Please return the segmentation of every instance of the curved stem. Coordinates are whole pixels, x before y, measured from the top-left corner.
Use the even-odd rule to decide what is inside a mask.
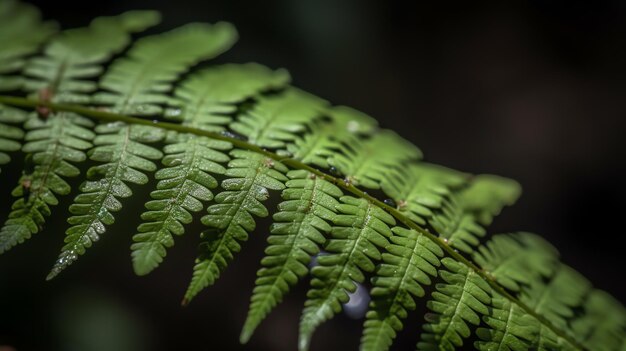
[[[129,124],[147,125],[178,132],[192,134],[229,142],[239,148],[255,152],[280,162],[293,169],[302,169],[314,174],[319,177],[334,184],[357,197],[365,199],[388,212],[401,223],[425,236],[437,244],[451,257],[465,265],[474,271],[489,284],[494,291],[516,304],[526,312],[545,325],[558,336],[564,339],[580,350],[589,350],[564,331],[557,327],[545,317],[537,313],[530,307],[516,298],[508,292],[491,276],[474,263],[460,254],[444,240],[426,230],[415,223],[395,208],[390,206],[361,190],[348,182],[330,175],[297,160],[277,154],[243,140],[237,139],[225,133],[225,134],[203,130],[174,123],[122,115],[71,104],[54,103],[19,97],[0,95],[0,103],[19,107],[34,108],[38,106],[45,106],[57,111],[63,111],[72,112],[106,122],[123,122]]]

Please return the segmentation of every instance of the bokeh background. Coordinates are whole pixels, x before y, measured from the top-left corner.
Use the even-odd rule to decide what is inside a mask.
[[[150,32],[156,33],[192,21],[230,21],[237,26],[241,39],[233,49],[215,62],[259,62],[274,68],[289,68],[295,85],[338,104],[350,105],[377,118],[381,124],[419,145],[428,161],[475,173],[495,173],[519,180],[525,192],[516,206],[506,209],[489,230],[493,233],[522,230],[540,233],[559,248],[564,261],[588,277],[596,285],[626,302],[622,240],[626,193],[626,2],[617,0],[579,1],[555,1],[417,2],[348,0],[255,1],[154,1],[123,0],[92,2],[69,0],[36,0],[46,18],[59,20],[65,28],[86,25],[92,17],[141,8],[159,9],[164,15],[164,23]],[[131,350],[295,350],[299,315],[308,283],[301,283],[276,311],[265,321],[247,346],[238,345],[238,335],[245,316],[269,222],[263,221],[221,280],[184,309],[178,305],[190,275],[197,237],[193,231],[172,250],[166,262],[150,276],[139,278],[132,274],[128,248],[138,220],[129,216],[122,218],[87,255],[51,283],[43,280],[59,250],[65,228],[62,214],[68,203],[61,203],[45,232],[0,257],[0,346],[0,350],[62,350],[66,351]],[[312,345],[313,350],[356,350],[362,323],[342,314],[319,329]],[[393,349],[413,349],[422,317],[417,312]],[[19,174],[8,171],[0,175],[3,190],[13,186]],[[8,210],[10,199],[3,199],[0,208],[3,219]],[[125,205],[141,209],[142,201],[138,199]]]

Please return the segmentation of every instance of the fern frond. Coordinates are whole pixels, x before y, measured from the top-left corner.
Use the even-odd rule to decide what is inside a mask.
[[[249,233],[255,229],[256,225],[253,215],[259,217],[266,217],[269,213],[263,202],[270,198],[269,190],[283,190],[288,177],[284,175],[288,170],[284,165],[262,155],[248,151],[234,150],[230,153],[232,158],[225,173],[226,178],[220,186],[225,190],[214,196],[216,204],[209,206],[207,210],[208,214],[202,218],[202,223],[211,228],[202,233],[201,252],[194,267],[192,279],[184,296],[183,304],[187,304],[202,290],[215,282],[221,273],[232,259],[234,254],[241,250],[240,242],[246,241]]]
[[[443,282],[436,284],[436,290],[432,294],[432,299],[427,303],[427,307],[435,313],[425,315],[427,323],[423,327],[423,332],[417,345],[417,350],[453,350],[463,345],[463,340],[471,335],[470,324],[475,326],[480,324],[481,316],[488,314],[488,307],[491,302],[491,288],[486,281],[471,269],[457,262],[451,258],[447,257],[441,260],[444,266],[439,272]]]
[[[374,277],[371,279],[373,286],[371,291],[372,301],[367,312],[361,344],[361,350],[387,350],[391,345],[397,333],[403,329],[402,320],[406,318],[409,312],[416,309],[416,299],[424,296],[425,292],[423,286],[429,286],[432,282],[431,277],[437,276],[437,268],[440,264],[440,257],[444,255],[442,249],[425,236],[415,231],[395,226],[392,230],[394,234],[390,239],[390,244],[385,248],[386,252],[382,253],[382,262],[376,269]]]
[[[278,212],[273,215],[274,222],[270,230],[271,234],[267,240],[269,245],[265,251],[266,255],[261,262],[262,267],[258,272],[247,318],[240,338],[243,343],[247,342],[256,328],[277,304],[281,302],[283,297],[296,282],[308,274],[311,257],[318,254],[326,239],[324,234],[331,230],[330,223],[336,215],[336,208],[339,204],[338,199],[344,194],[338,187],[304,170],[295,170],[287,174],[289,181],[285,182],[286,188],[282,193],[283,202],[278,205]]]
[[[134,271],[141,276],[147,274],[161,263],[166,254],[166,248],[175,245],[172,234],[181,235],[185,232],[183,224],[191,223],[192,218],[190,212],[198,212],[204,208],[202,201],[209,201],[214,198],[211,190],[219,184],[211,174],[223,174],[225,169],[221,164],[226,163],[230,158],[221,152],[232,149],[231,144],[189,134],[172,133],[168,138],[163,163],[165,167],[156,172],[157,190],[151,192],[152,201],[146,204],[148,211],[142,214],[143,223],[138,227],[138,233],[133,237],[132,254]],[[182,110],[169,114],[168,118],[181,121],[182,125],[216,131],[223,131],[223,125],[231,121],[227,113],[232,113],[238,108],[235,104],[243,101],[263,91],[280,87],[288,81],[288,75],[282,70],[272,71],[262,66],[254,64],[220,66],[204,70],[183,83],[174,93],[178,100],[172,103]]]
[[[63,178],[79,176],[80,170],[72,164],[86,160],[85,150],[92,147],[91,141],[94,137],[92,121],[76,114],[67,112],[52,113],[43,107],[37,114],[32,113],[24,126],[27,131],[22,151],[32,156],[33,171],[23,175],[12,194],[17,197],[8,220],[0,231],[0,247],[4,251],[28,238],[42,229],[45,222],[45,218],[51,214],[50,206],[58,204],[57,195],[67,195],[71,190],[70,186]],[[154,21],[154,12],[134,12],[115,17],[102,18],[94,20],[90,27],[66,31],[50,41],[45,50],[45,56],[30,59],[26,65],[24,73],[32,78],[25,80],[23,88],[29,91],[38,91],[41,99],[64,102],[71,102],[88,98],[85,94],[95,90],[95,84],[87,79],[99,74],[101,69],[98,63],[124,47],[129,42],[129,32],[125,30],[124,23],[133,23],[128,30],[142,29]]]
[[[0,23],[2,23],[2,31],[0,31],[0,71],[0,91],[9,91],[21,88],[25,78],[17,73],[22,69],[26,62],[25,57],[35,52],[41,44],[57,30],[57,25],[53,22],[42,22],[40,12],[33,6],[12,0],[0,1]]]
[[[294,142],[298,138],[297,134],[304,132],[308,124],[323,113],[326,104],[324,100],[294,88],[290,88],[281,94],[276,96],[259,97],[259,101],[236,121],[229,126],[232,130],[246,137],[249,142],[261,147],[277,149],[284,148],[286,144]]]
[[[397,171],[396,165],[407,163],[422,157],[421,151],[415,146],[402,138],[395,133],[389,130],[381,130],[362,144],[355,148],[346,148],[344,154],[336,153],[328,161],[329,165],[336,168],[345,178],[346,182],[369,189],[379,189],[381,183],[392,177],[392,174]]]
[[[41,230],[61,196],[71,193],[70,179],[88,168],[72,205],[64,245],[48,280],[72,263],[104,233],[136,186],[145,185],[154,171],[155,183],[131,246],[135,273],[145,275],[162,263],[176,236],[183,234],[195,215],[206,208],[198,255],[182,304],[187,304],[205,287],[213,285],[257,226],[257,217],[274,216],[240,341],[245,342],[294,285],[311,271],[312,279],[300,321],[298,349],[307,351],[316,328],[339,312],[370,275],[371,299],[360,346],[367,351],[388,350],[429,286],[435,284],[426,304],[429,311],[417,348],[421,350],[450,350],[464,348],[472,333],[478,350],[593,350],[608,351],[625,349],[626,317],[623,305],[604,292],[592,289],[588,281],[559,261],[556,249],[535,234],[519,233],[486,237],[486,227],[502,209],[516,201],[521,189],[515,181],[491,175],[473,176],[420,161],[421,150],[391,131],[380,129],[375,119],[348,107],[334,107],[322,99],[289,86],[289,73],[250,63],[213,66],[190,72],[181,83],[179,78],[200,61],[214,57],[230,47],[238,35],[230,24],[191,24],[169,32],[141,39],[122,57],[107,63],[130,43],[132,34],[157,24],[160,14],[144,10],[95,19],[87,28],[70,29],[53,36],[57,26],[41,20],[35,8],[10,0],[0,1],[0,90],[11,90],[10,95],[0,95],[0,165],[4,166],[18,149],[25,155],[24,168],[12,195],[17,198],[0,233],[0,254]],[[281,190],[282,199],[276,212],[266,208],[271,192]]]
[[[363,283],[365,279],[364,273],[374,271],[376,261],[381,260],[381,252],[389,243],[388,239],[392,234],[390,227],[395,225],[395,219],[389,214],[377,206],[365,200],[343,195],[337,209],[340,214],[333,219],[334,225],[331,230],[331,237],[323,248],[328,254],[318,256],[317,261],[318,265],[311,270],[313,277],[300,321],[299,350],[307,350],[312,336],[316,328],[325,321],[331,318],[342,309],[341,305],[349,300],[348,292],[354,292],[356,288],[355,283]]]
[[[287,145],[287,149],[286,154],[306,164],[310,164],[323,168],[329,168],[328,159],[336,153],[347,153],[348,144],[353,148],[361,143],[360,138],[367,135],[371,135],[377,128],[377,122],[371,117],[351,108],[343,106],[339,106],[325,110],[330,119],[320,119],[313,121],[308,125],[311,130],[301,138],[297,139],[295,143]]]
[[[72,225],[66,232],[67,236],[59,257],[48,276],[50,280],[72,263],[106,231],[105,226],[114,223],[113,213],[118,211],[123,207],[118,198],[127,198],[133,194],[126,182],[141,185],[149,182],[145,172],[154,172],[158,167],[151,161],[162,158],[162,152],[146,144],[162,140],[164,131],[147,126],[130,126],[123,123],[100,124],[96,128],[95,146],[90,152],[90,159],[100,164],[89,169],[87,173],[88,180],[80,186],[81,193],[76,197],[69,211],[74,215],[67,221]],[[166,94],[171,88],[171,82],[192,65],[203,59],[215,56],[230,46],[235,37],[234,29],[230,25],[224,24],[213,26],[191,24],[165,34],[140,39],[130,50],[127,58],[121,58],[115,61],[100,82],[100,86],[110,91],[96,94],[94,98],[95,103],[110,105],[114,111],[125,113],[151,114],[162,110],[156,103],[166,103],[168,99]]]

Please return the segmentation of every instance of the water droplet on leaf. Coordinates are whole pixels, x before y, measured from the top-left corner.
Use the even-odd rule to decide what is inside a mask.
[[[397,206],[396,202],[392,199],[390,198],[388,198],[383,201],[384,203],[385,204],[391,207],[396,208]]]

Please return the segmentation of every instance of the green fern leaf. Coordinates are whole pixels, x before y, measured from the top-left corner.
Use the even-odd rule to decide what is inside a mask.
[[[236,112],[237,104],[253,97],[262,92],[280,89],[286,85],[290,79],[289,74],[284,69],[273,71],[261,65],[250,63],[248,64],[232,64],[210,67],[196,73],[186,80],[174,91],[175,99],[169,103],[176,107],[170,110],[166,117],[173,120],[181,122],[185,125],[205,130],[220,132],[224,130],[226,125],[232,122],[230,115]]]
[[[183,304],[187,304],[202,290],[208,286],[213,284],[232,259],[234,254],[241,250],[240,242],[247,241],[248,233],[255,229],[256,225],[253,215],[260,217],[265,217],[269,214],[267,209],[262,202],[266,201],[270,195],[268,190],[283,190],[288,177],[284,175],[288,170],[284,165],[257,153],[239,150],[234,150],[230,153],[233,158],[229,163],[225,174],[226,178],[220,186],[225,190],[215,196],[215,204],[207,208],[208,214],[202,218],[202,223],[211,228],[203,233],[202,237],[203,241],[200,246],[201,252],[196,262],[192,278],[184,297]]]
[[[160,151],[146,144],[161,140],[164,135],[163,131],[149,126],[129,126],[122,123],[101,124],[95,129],[98,135],[94,141],[95,147],[90,152],[90,159],[101,164],[89,169],[86,182],[81,185],[80,193],[69,210],[74,215],[67,220],[72,226],[66,232],[67,236],[59,257],[48,276],[50,280],[72,263],[106,231],[105,226],[114,223],[113,213],[118,211],[123,207],[118,198],[126,198],[132,195],[132,191],[125,183],[144,184],[149,181],[144,172],[154,172],[157,167],[151,160],[160,159],[163,155]],[[181,73],[200,60],[215,56],[230,46],[235,37],[235,32],[230,25],[224,24],[213,26],[191,24],[165,34],[145,38],[137,42],[129,52],[128,57],[116,60],[101,80],[100,85],[113,93],[99,93],[93,98],[97,103],[111,105],[113,110],[122,113],[149,114],[162,111],[156,103],[166,103],[168,99],[166,94],[171,88],[171,83]]]
[[[473,252],[475,247],[480,243],[480,238],[484,237],[486,232],[483,226],[490,225],[494,215],[498,215],[504,206],[513,204],[519,196],[520,188],[516,182],[505,178],[488,175],[479,175],[474,177],[467,187],[449,194],[443,203],[434,213],[432,217],[428,222],[443,239],[451,246],[468,254]]]
[[[289,156],[306,164],[310,164],[325,168],[329,168],[328,159],[337,152],[346,153],[348,146],[354,147],[361,144],[360,137],[372,134],[377,129],[377,122],[372,118],[356,110],[343,106],[339,106],[325,111],[331,119],[318,119],[309,123],[310,132],[298,139],[292,144],[287,145],[286,154]]]
[[[336,207],[340,214],[333,219],[334,226],[331,231],[331,238],[326,244],[324,248],[329,254],[321,255],[316,259],[319,265],[310,270],[313,276],[300,323],[299,342],[299,350],[307,350],[312,336],[318,325],[331,318],[341,310],[341,304],[349,301],[348,292],[354,292],[356,288],[355,283],[362,283],[365,279],[364,272],[374,272],[375,261],[382,259],[380,249],[387,247],[392,233],[389,227],[395,224],[395,220],[392,216],[375,205],[363,199],[345,196],[340,199],[342,203]]]
[[[491,289],[487,282],[474,271],[450,258],[447,257],[441,260],[445,267],[438,272],[444,282],[436,284],[436,290],[432,294],[432,299],[427,303],[427,307],[435,313],[425,315],[428,323],[423,326],[423,332],[417,346],[417,350],[453,350],[463,345],[463,339],[468,338],[471,333],[469,324],[480,325],[481,315],[488,315],[488,307],[491,301],[490,295]]]
[[[475,262],[501,285],[513,291],[520,291],[520,284],[528,286],[534,281],[546,277],[550,277],[556,268],[558,254],[555,248],[540,237],[529,233],[516,233],[505,235],[494,235],[488,243],[476,251],[473,257]]]
[[[423,297],[425,293],[423,286],[429,286],[432,282],[430,276],[435,277],[437,273],[436,267],[440,265],[440,257],[444,255],[442,249],[425,236],[413,230],[409,230],[399,227],[392,228],[394,235],[390,239],[391,244],[386,247],[386,252],[382,254],[382,263],[377,267],[375,275],[372,279],[373,287],[371,291],[372,301],[366,316],[363,335],[361,339],[361,350],[387,350],[391,345],[397,333],[403,329],[402,319],[406,318],[409,312],[416,309],[416,298]]]
[[[273,148],[284,148],[286,144],[294,142],[297,138],[297,134],[304,132],[308,123],[321,115],[326,106],[326,102],[314,96],[294,88],[290,88],[278,96],[260,97],[258,103],[250,110],[245,113],[236,121],[229,126],[232,130],[246,137],[248,141],[260,147]]]
[[[383,130],[375,134],[362,145],[354,149],[350,148],[345,149],[346,153],[344,154],[335,153],[328,161],[329,165],[335,167],[345,178],[348,183],[372,189],[379,189],[381,184],[391,177],[393,173],[399,171],[395,167],[399,164],[403,164],[421,158],[421,153],[419,149],[390,130]]]
[[[191,222],[192,217],[189,211],[198,212],[204,208],[202,201],[210,201],[213,197],[211,190],[219,184],[211,174],[223,174],[226,170],[218,163],[226,163],[230,158],[221,152],[232,149],[231,144],[189,134],[180,134],[172,133],[168,138],[168,144],[164,150],[166,155],[163,161],[165,168],[160,169],[155,175],[159,182],[156,190],[151,193],[152,200],[146,204],[148,211],[142,214],[143,223],[138,227],[138,233],[133,237],[132,254],[134,271],[141,276],[147,274],[161,263],[166,253],[166,248],[175,245],[172,234],[181,235],[185,232],[183,225]],[[257,64],[217,66],[198,73],[177,88],[174,95],[179,99],[173,103],[182,109],[168,115],[169,118],[180,121],[184,125],[208,130],[219,131],[223,129],[222,125],[230,122],[230,117],[224,114],[233,112],[238,108],[235,104],[243,101],[262,91],[278,88],[287,82],[289,76],[281,70],[275,72]]]
[[[376,120],[349,107],[334,107],[322,99],[289,86],[289,73],[252,64],[218,65],[190,72],[181,83],[179,78],[198,62],[214,57],[230,47],[238,35],[230,24],[191,24],[167,33],[138,40],[124,56],[108,62],[131,42],[131,35],[158,23],[160,15],[147,10],[94,19],[88,27],[57,32],[52,22],[42,22],[37,9],[11,0],[0,1],[0,90],[10,90],[10,95],[0,96],[0,164],[5,168],[16,151],[24,153],[24,169],[12,195],[16,199],[0,232],[0,254],[40,231],[61,197],[72,192],[70,179],[87,170],[70,212],[64,245],[48,280],[72,263],[106,232],[134,186],[146,185],[153,171],[156,179],[131,247],[134,271],[143,276],[159,265],[172,245],[209,201],[194,270],[183,305],[217,280],[257,226],[257,218],[271,215],[266,205],[272,190],[282,190],[282,199],[274,216],[240,341],[245,342],[294,285],[311,271],[312,279],[300,322],[299,350],[307,350],[317,326],[338,314],[369,275],[373,286],[361,343],[362,350],[388,350],[429,285],[435,284],[426,305],[429,310],[417,348],[421,350],[452,350],[464,347],[473,332],[477,350],[601,350],[625,350],[626,311],[620,303],[602,291],[592,289],[589,282],[558,260],[558,252],[540,237],[526,233],[496,235],[485,241],[486,228],[503,207],[514,203],[522,189],[515,181],[491,175],[474,176],[418,161],[422,156],[419,149],[393,132],[380,129]],[[126,207],[124,215],[134,214]]]
[[[471,270],[448,258],[443,260],[447,268],[439,271],[445,282],[437,285],[437,291],[433,292],[432,299],[426,304],[434,313],[426,316],[427,323],[417,348],[421,350],[432,350],[439,349],[452,350],[463,345],[463,340],[469,337],[471,333],[470,325],[479,325],[481,315],[488,314],[487,306],[490,300],[491,289],[484,279]],[[443,201],[443,205],[436,211],[429,223],[442,238],[451,246],[467,253],[472,253],[479,244],[479,238],[487,234],[481,224],[485,225],[492,220],[492,216],[500,212],[500,208],[517,200],[517,184],[507,179],[485,175],[481,175],[474,178],[468,187],[456,193],[450,193]],[[496,237],[494,242],[487,244],[510,254],[517,250],[521,251],[518,263],[525,258],[522,245],[512,237]],[[510,279],[510,275],[521,268],[513,264],[512,269],[501,261],[487,258],[498,272],[489,272],[508,283],[511,288],[516,282]],[[534,247],[540,247],[539,241],[535,242],[532,236],[520,235],[520,240],[524,240]],[[544,259],[538,264],[542,264],[554,258],[554,252],[546,247]],[[508,259],[504,254],[497,257]],[[531,283],[529,279],[524,283]]]
[[[232,149],[230,143],[185,135],[178,137],[179,143],[167,145],[164,150],[166,155],[163,160],[165,167],[156,172],[155,178],[159,180],[157,189],[149,194],[153,200],[146,203],[146,211],[140,216],[144,222],[137,229],[139,233],[132,238],[135,243],[131,246],[134,270],[139,275],[147,274],[161,263],[166,254],[166,248],[173,246],[174,242],[172,234],[181,235],[185,232],[182,224],[189,224],[193,218],[190,212],[200,212],[204,207],[201,201],[209,201],[214,197],[210,189],[217,187],[218,182],[210,174],[224,174],[225,168],[219,164],[229,161],[228,156],[218,150],[222,151]]]
[[[91,129],[94,123],[88,119],[69,112],[52,113],[40,110],[41,119],[33,112],[24,127],[28,130],[24,138],[26,143],[21,150],[31,155],[34,168],[31,173],[23,175],[12,194],[18,198],[13,205],[13,210],[1,231],[0,246],[4,251],[28,238],[42,229],[46,218],[51,212],[50,206],[59,203],[55,195],[67,195],[72,190],[63,177],[76,177],[81,173],[72,163],[83,162],[86,158],[84,151],[92,147],[91,141],[94,135]],[[130,38],[128,32],[124,31],[123,23],[130,21],[139,24],[135,17],[145,17],[153,12],[137,12],[115,17],[103,18],[94,20],[90,27],[66,31],[51,41],[45,48],[46,56],[31,58],[25,68],[25,74],[34,77],[24,82],[24,89],[31,91],[48,91],[40,94],[42,98],[62,102],[74,101],[87,97],[83,94],[95,90],[95,84],[87,80],[100,72],[100,68],[97,64],[125,46]]]
[[[501,347],[505,348],[517,345],[506,339],[508,333],[510,338],[518,337],[520,348],[545,351],[552,350],[575,350],[579,348],[562,337],[557,335],[543,323],[529,315],[522,317],[518,314],[519,310],[509,302],[500,301],[494,303],[491,315],[485,318],[485,322],[493,329],[481,328],[477,330],[478,336],[486,342],[478,342],[477,348],[493,346],[494,341],[502,343]],[[547,284],[541,279],[533,281],[529,289],[523,292],[521,300],[536,313],[548,320],[559,328],[566,328],[569,320],[574,316],[573,309],[580,306],[589,289],[589,283],[568,267],[561,265]],[[501,320],[499,324],[491,318],[499,319],[503,309],[498,309],[499,303],[505,306],[508,305],[511,312],[506,320]],[[526,330],[525,334],[516,334],[522,323]],[[500,300],[500,296],[496,294],[494,300]],[[504,335],[503,339],[498,339],[498,335]],[[505,321],[504,332],[501,324]],[[575,335],[569,336],[576,339]]]
[[[476,176],[472,180],[471,185],[461,193],[459,201],[463,203],[463,207],[465,211],[474,213],[479,223],[486,226],[492,222],[493,216],[498,215],[503,207],[513,205],[517,200],[521,193],[521,186],[515,181],[510,179],[492,175],[485,174]]]
[[[57,27],[55,23],[51,22],[41,22],[41,16],[38,10],[30,5],[11,0],[0,1],[0,23],[2,23],[2,31],[0,31],[0,65],[0,91],[7,91],[20,89],[24,80],[23,76],[15,74],[21,70],[26,62],[24,58],[29,55],[34,53],[42,43],[56,31]]]
[[[132,47],[126,58],[119,59],[114,62],[100,81],[100,87],[109,92],[100,92],[93,97],[95,103],[111,106],[110,110],[126,114],[141,115],[154,115],[162,112],[161,104],[167,104],[169,99],[165,94],[171,90],[171,84],[180,74],[199,61],[212,58],[230,48],[237,36],[235,29],[229,23],[219,23],[213,26],[199,23],[192,23],[166,33],[141,39]]]
[[[437,210],[432,218],[428,222],[434,229],[450,246],[467,253],[472,253],[474,249],[480,242],[480,238],[484,237],[486,233],[485,229],[479,224],[475,215],[465,210],[455,194],[451,194],[444,202],[442,207]]]
[[[308,274],[308,266],[312,257],[320,252],[320,247],[325,241],[324,233],[328,233],[331,228],[329,222],[336,216],[335,207],[340,204],[337,199],[343,195],[342,191],[334,185],[304,170],[295,170],[286,174],[290,180],[286,182],[286,188],[282,193],[283,202],[278,207],[279,211],[273,215],[274,222],[271,228],[271,234],[267,239],[269,246],[265,251],[266,255],[261,262],[263,267],[258,271],[256,283],[251,300],[250,308],[240,338],[243,343],[247,342],[256,328],[277,304],[281,302],[283,297],[296,282]]]
[[[529,288],[524,290],[521,295],[520,300],[548,319],[559,327],[565,327],[568,320],[574,317],[574,308],[582,305],[585,297],[589,292],[591,288],[590,283],[577,272],[571,268],[560,263],[554,275],[549,283],[542,281],[534,281]]]
[[[21,140],[24,136],[23,130],[15,125],[24,122],[27,118],[27,112],[14,108],[0,104],[0,165],[8,164],[11,160],[9,153],[17,151],[21,149]]]
[[[0,246],[6,250],[14,245],[23,241],[43,229],[45,218],[51,214],[50,206],[58,205],[57,195],[68,195],[71,190],[70,185],[63,178],[68,177],[77,177],[81,171],[71,163],[83,162],[86,158],[84,151],[92,147],[91,140],[95,135],[90,129],[93,125],[92,121],[72,113],[64,112],[52,115],[48,120],[42,120],[36,117],[32,117],[27,120],[24,126],[28,131],[25,136],[25,143],[21,150],[31,155],[27,161],[32,163],[32,171],[22,175],[17,186],[11,194],[18,198],[13,205],[13,210],[2,229],[0,237]]]
[[[121,123],[111,123],[106,125],[100,125],[96,127],[96,133],[100,134],[94,140],[95,147],[90,152],[90,159],[103,164],[89,169],[87,173],[88,180],[82,184],[80,188],[81,192],[70,207],[70,212],[74,215],[67,220],[71,226],[66,232],[65,244],[47,279],[52,279],[76,260],[106,231],[105,226],[114,223],[114,217],[112,213],[121,210],[123,204],[117,199],[130,197],[133,193],[127,183],[143,185],[148,182],[148,178],[144,173],[156,170],[156,166],[151,160],[161,159],[162,155],[160,151],[144,144],[156,141],[161,139],[164,134],[149,127],[137,126],[130,128]]]
[[[621,303],[604,291],[598,290],[593,290],[588,295],[582,306],[584,314],[578,318],[572,321],[572,329],[582,343],[589,349],[601,351],[620,350],[624,350],[624,331],[626,328],[626,311]]]
[[[530,233],[518,233],[513,235],[496,235],[474,255],[475,261],[504,287],[516,291],[521,289],[521,300],[538,315],[542,316],[559,328],[567,327],[567,319],[573,317],[572,309],[580,305],[589,288],[589,284],[576,273],[556,261],[557,251],[541,238]],[[528,314],[519,306],[497,293],[492,293],[492,308],[483,319],[489,328],[478,328],[477,335],[481,340],[474,344],[480,350],[504,349],[519,350],[533,349],[542,350],[577,350],[577,346],[555,333],[532,315]]]
[[[548,283],[542,280],[533,282],[530,287],[522,292],[520,300],[531,308],[538,314],[543,316],[558,327],[567,330],[568,325],[568,321],[574,317],[574,309],[581,306],[591,287],[589,282],[572,269],[562,264],[560,264],[552,278]],[[532,347],[539,350],[544,351],[558,349],[576,349],[576,347],[557,335],[544,325],[537,321],[537,335]]]
[[[102,73],[101,64],[113,55],[125,48],[130,41],[130,33],[142,31],[158,22],[160,17],[156,11],[131,11],[120,15],[112,17],[100,17],[93,20],[89,27],[63,31],[57,36],[45,47],[44,56],[32,58],[27,64],[24,71],[29,78],[24,84],[24,90],[36,92],[46,91],[47,99],[59,102],[85,103],[89,101],[88,93],[93,92],[97,87],[96,83],[88,79],[98,76]]]
[[[537,313],[544,313],[544,298],[555,297],[551,292],[558,293],[560,289],[568,289],[568,280],[578,278],[566,270],[557,271],[557,251],[537,235],[526,233],[517,233],[508,235],[496,235],[474,255],[475,261],[499,283],[510,290],[519,291],[523,285],[522,295],[528,306]],[[483,319],[488,328],[478,328],[477,335],[482,340],[475,343],[476,348],[483,350],[501,349],[506,350],[549,349],[553,347],[560,349],[570,349],[565,341],[543,326],[534,316],[527,313],[518,305],[497,293],[492,292],[491,310]],[[548,311],[547,319],[562,325],[564,313],[563,306],[578,303],[582,296],[580,292],[569,292],[554,305],[555,310]],[[547,286],[544,280],[555,276],[559,279],[552,278]],[[586,284],[582,284],[580,291],[586,290]],[[558,272],[564,274],[560,278]]]
[[[512,303],[504,297],[496,293],[492,297],[490,314],[482,318],[487,327],[482,327],[477,329],[477,335],[481,340],[475,342],[474,345],[478,350],[483,351],[501,350],[506,351],[525,351],[531,349],[532,341],[536,338],[537,332],[537,324],[535,319],[531,315],[527,314],[516,304]]]
[[[426,224],[427,219],[432,218],[434,210],[440,209],[453,190],[457,189],[465,183],[468,176],[462,173],[439,166],[425,163],[414,163],[404,166],[398,167],[398,171],[388,176],[381,186],[386,195],[393,199],[401,213],[402,213],[418,224],[422,225]]]

